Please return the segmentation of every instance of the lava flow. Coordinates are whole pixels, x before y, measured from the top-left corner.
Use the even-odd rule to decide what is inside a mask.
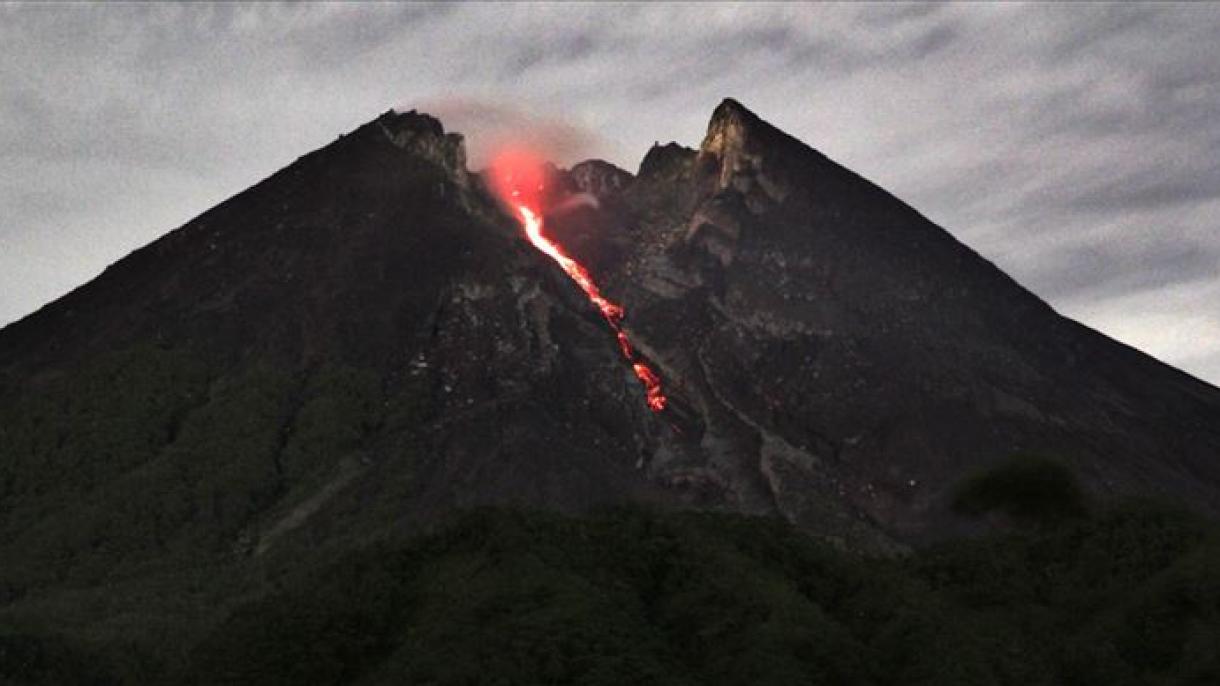
[[[543,167],[540,161],[528,152],[509,151],[498,155],[492,164],[492,179],[494,188],[504,202],[514,210],[522,224],[526,237],[533,246],[556,262],[581,289],[601,313],[615,334],[621,352],[644,387],[649,408],[657,413],[666,408],[668,401],[662,389],[660,376],[638,356],[622,326],[625,313],[624,308],[605,297],[587,269],[564,251],[562,247],[543,233],[542,205],[544,184]]]

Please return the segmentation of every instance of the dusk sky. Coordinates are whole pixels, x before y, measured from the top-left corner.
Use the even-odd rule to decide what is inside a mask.
[[[500,3],[481,5],[0,5],[0,325],[16,320],[97,275],[105,266],[391,107],[429,111],[467,137],[473,167],[496,140],[521,135],[547,145],[561,164],[599,156],[632,171],[653,141],[698,145],[713,107],[726,96],[897,195],[1068,315],[1216,384],[1220,379],[1220,5],[805,5],[795,4],[555,5]]]

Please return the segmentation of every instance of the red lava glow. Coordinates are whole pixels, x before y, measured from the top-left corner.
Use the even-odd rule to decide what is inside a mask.
[[[652,411],[659,412],[666,408],[668,400],[663,391],[660,376],[637,355],[622,325],[625,314],[624,308],[605,297],[587,269],[564,251],[563,247],[544,234],[542,209],[545,187],[544,167],[540,159],[528,151],[507,149],[496,156],[491,163],[491,182],[496,193],[516,214],[524,229],[526,238],[537,249],[555,261],[580,288],[598,309],[615,334],[622,355],[632,366],[633,372],[645,388],[647,404]]]

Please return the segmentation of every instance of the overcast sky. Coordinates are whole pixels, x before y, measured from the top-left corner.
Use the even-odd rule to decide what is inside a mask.
[[[1220,5],[775,5],[541,5],[500,3],[484,5],[0,5],[0,325],[15,320],[97,275],[106,265],[390,107],[425,109],[467,135],[473,162],[505,130],[545,130],[561,163],[598,155],[632,171],[653,141],[698,145],[713,107],[731,95],[771,122],[891,191],[1009,272],[1061,312],[1217,384],[1220,378]]]

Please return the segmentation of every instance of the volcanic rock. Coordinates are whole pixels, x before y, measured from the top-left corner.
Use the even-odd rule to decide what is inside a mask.
[[[0,332],[0,593],[18,609],[60,592],[140,576],[188,594],[178,570],[285,564],[307,555],[327,556],[392,532],[416,531],[469,506],[515,503],[572,512],[616,502],[782,516],[814,535],[863,551],[891,551],[980,525],[951,512],[950,497],[960,479],[1020,451],[1058,455],[1096,495],[1164,495],[1215,515],[1220,496],[1220,390],[1067,319],[903,202],[770,125],[732,99],[716,108],[700,149],[654,145],[635,177],[600,160],[553,172],[558,196],[587,193],[600,199],[548,218],[548,226],[627,312],[624,324],[639,353],[660,373],[670,406],[654,414],[599,313],[556,266],[522,240],[519,226],[466,168],[462,139],[425,114],[389,112],[122,259],[93,281]],[[110,621],[106,604],[96,605],[96,622]]]

